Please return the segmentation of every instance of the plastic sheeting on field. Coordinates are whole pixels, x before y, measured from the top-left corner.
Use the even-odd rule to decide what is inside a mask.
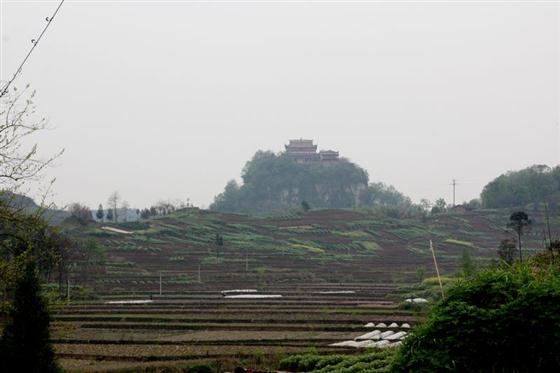
[[[106,226],[102,226],[101,229],[112,232],[116,233],[125,234],[133,234],[133,232],[128,231],[116,228]]]
[[[108,301],[104,303],[106,304],[148,304],[153,302],[153,300],[118,300],[116,301]]]
[[[341,290],[337,291],[320,291],[315,293],[318,294],[322,294],[326,295],[331,294],[355,294],[356,292],[352,290]]]
[[[359,345],[356,347],[361,348],[368,348],[375,347],[375,346],[377,342],[373,340],[366,340],[356,343]]]
[[[280,294],[240,294],[238,295],[227,295],[223,298],[232,299],[263,299],[276,298],[280,298],[283,296]]]
[[[352,347],[356,348],[360,347],[360,343],[353,340],[347,340],[349,341],[344,341],[331,344],[328,346],[339,347]]]
[[[418,304],[428,303],[428,300],[424,298],[407,298],[409,299],[405,299],[405,302],[411,303]]]
[[[381,329],[377,329],[355,337],[354,341],[344,341],[331,344],[328,346],[341,347],[366,348],[390,348],[399,346],[408,335],[408,331],[399,331],[400,328],[408,329],[412,327],[407,323],[402,323],[400,327],[398,323],[392,321],[389,326],[382,322],[378,323],[377,326],[374,322],[370,322],[365,325],[366,328],[372,328],[376,327]],[[389,330],[381,331],[384,329],[389,329]],[[398,330],[391,330],[389,328],[394,329]]]
[[[382,340],[375,343],[375,347],[379,347],[381,348],[386,347],[390,347],[392,344],[387,340]]]
[[[401,331],[385,337],[384,339],[389,340],[399,340],[404,339],[404,337],[408,334],[405,332]]]
[[[380,334],[380,338],[383,339],[387,339],[388,336],[395,334],[396,333],[391,330],[387,330],[389,331],[386,331]]]
[[[355,338],[355,340],[371,340],[376,339],[374,340],[380,339],[381,331],[379,330],[374,330],[374,331],[366,333],[362,335]]]
[[[402,343],[399,341],[392,343],[387,340],[382,340],[378,341],[368,340],[358,342],[356,341],[350,340],[348,341],[344,341],[331,344],[328,346],[337,347],[341,347],[364,348],[371,348],[375,347],[382,348],[394,347],[398,346]]]
[[[225,295],[236,294],[256,293],[257,293],[258,290],[256,289],[232,289],[230,290],[225,290],[221,291],[221,294],[225,296]]]

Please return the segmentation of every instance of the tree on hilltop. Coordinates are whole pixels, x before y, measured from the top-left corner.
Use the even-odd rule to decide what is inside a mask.
[[[515,231],[517,235],[517,241],[519,256],[520,261],[522,261],[522,242],[521,238],[525,230],[529,228],[532,223],[527,214],[523,211],[518,211],[511,214],[509,224],[508,222],[507,226]]]
[[[114,216],[113,215],[113,209],[108,209],[106,215],[106,219],[109,221],[113,221]]]
[[[119,202],[121,199],[120,195],[117,190],[109,196],[108,201],[108,206],[113,210],[112,215],[112,220],[114,219],[115,222],[118,222],[118,213],[117,209],[118,209]]]
[[[447,210],[447,204],[445,200],[446,199],[440,198],[436,200],[432,208],[431,212],[432,214],[445,213]]]
[[[224,240],[222,234],[218,233],[217,232],[215,237],[216,251],[216,257],[218,260],[220,250],[223,246],[224,244]]]
[[[229,181],[221,194],[217,195],[210,209],[221,211],[244,213],[266,213],[279,212],[301,207],[301,201],[305,201],[315,208],[352,208],[364,203],[368,196],[368,176],[366,171],[354,164],[344,159],[334,162],[323,163],[319,162],[299,163],[286,154],[277,155],[271,152],[257,151],[251,160],[247,162],[242,171],[242,185],[238,184],[235,180]]]
[[[79,223],[84,225],[92,221],[92,213],[89,207],[85,206],[80,203],[76,202],[70,205],[68,209],[72,218]]]
[[[96,218],[101,221],[104,221],[104,210],[102,204],[99,204],[98,209],[96,213]]]
[[[557,201],[560,190],[560,166],[553,168],[543,165],[534,165],[518,171],[509,171],[499,176],[484,186],[481,196],[482,207],[491,208],[521,207],[531,203],[539,203],[546,200]]]
[[[125,223],[128,219],[128,212],[130,208],[130,204],[126,201],[123,201],[121,205],[121,209],[123,213],[123,221],[125,221]]]

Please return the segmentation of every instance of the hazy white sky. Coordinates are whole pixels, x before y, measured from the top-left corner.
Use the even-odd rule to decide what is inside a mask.
[[[368,170],[371,180],[388,183],[415,199],[451,198],[451,179],[458,178],[457,200],[476,198],[484,184],[502,172],[538,163],[559,164],[559,6],[557,2],[425,1],[391,2],[357,1],[296,2],[292,1],[149,1],[67,0],[17,82],[20,87],[29,82],[37,91],[38,111],[49,119],[52,129],[38,139],[45,155],[65,147],[66,153],[47,174],[57,178],[55,189],[57,203],[81,201],[95,207],[116,189],[134,206],[143,207],[160,199],[189,198],[197,205],[208,205],[229,179],[238,178],[245,162],[259,149],[280,151],[290,138],[314,138],[321,149],[333,149]],[[9,78],[59,1],[1,0],[1,78]]]

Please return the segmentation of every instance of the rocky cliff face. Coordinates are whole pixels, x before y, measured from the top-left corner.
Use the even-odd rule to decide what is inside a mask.
[[[281,190],[279,195],[278,202],[287,208],[299,206],[302,201],[313,201],[322,205],[329,205],[332,203],[336,204],[339,201],[351,201],[351,204],[346,203],[344,207],[356,207],[361,205],[365,195],[367,192],[367,182],[359,182],[355,184],[341,185],[334,188],[327,184],[318,184],[314,186],[314,193],[310,195],[301,193],[300,188],[296,187]]]

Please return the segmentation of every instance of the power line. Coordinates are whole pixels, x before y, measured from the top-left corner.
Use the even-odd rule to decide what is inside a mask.
[[[31,41],[33,45],[12,77],[5,85],[0,91],[0,97],[2,97],[8,93],[8,88],[21,72],[25,64],[29,58],[35,48],[38,44],[41,39],[52,22],[60,9],[65,0],[61,0],[61,1],[51,17],[46,17],[47,23],[40,34],[36,39],[32,39]]]

